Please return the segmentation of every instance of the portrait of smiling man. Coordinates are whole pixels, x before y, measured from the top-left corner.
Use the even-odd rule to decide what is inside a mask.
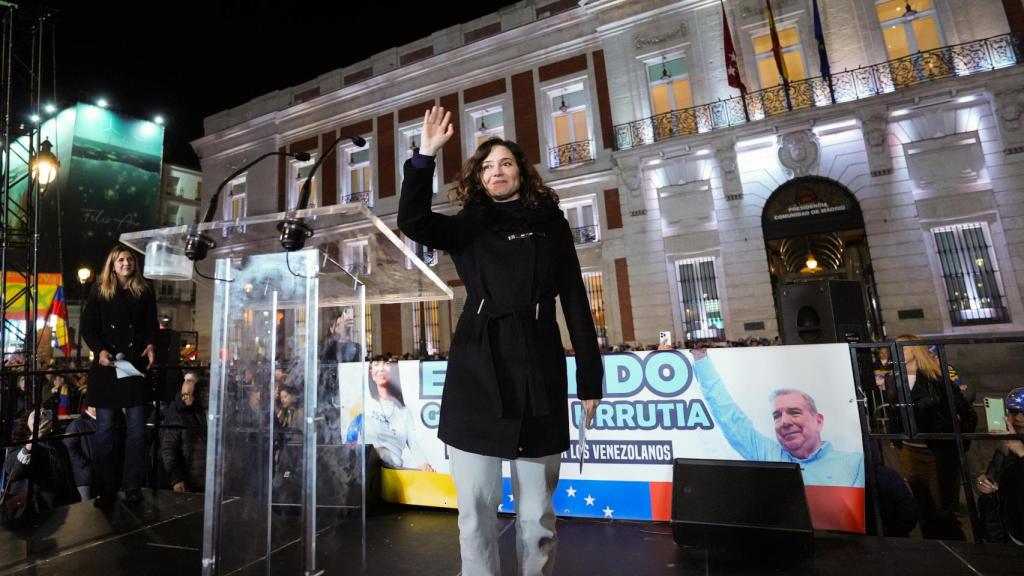
[[[826,417],[819,412],[813,397],[803,391],[795,389],[779,389],[772,392],[768,397],[774,426],[775,438],[771,438],[757,431],[751,420],[736,403],[730,394],[705,350],[691,350],[694,360],[694,372],[713,417],[729,444],[746,460],[795,462],[801,465],[805,485],[864,487],[863,454],[838,450],[821,436]]]

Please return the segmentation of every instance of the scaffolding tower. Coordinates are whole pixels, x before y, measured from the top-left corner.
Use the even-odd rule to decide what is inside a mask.
[[[0,31],[0,147],[0,203],[0,293],[4,294],[0,315],[0,351],[4,357],[0,369],[0,445],[11,441],[12,425],[17,409],[19,379],[25,377],[24,394],[31,394],[30,404],[39,406],[40,390],[31,373],[39,368],[37,331],[39,291],[38,276],[39,227],[39,198],[42,191],[32,174],[31,163],[41,148],[43,117],[50,114],[41,107],[45,83],[55,82],[54,24],[50,13],[20,9],[17,4],[0,0]]]

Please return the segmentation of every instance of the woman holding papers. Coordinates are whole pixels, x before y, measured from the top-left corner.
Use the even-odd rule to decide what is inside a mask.
[[[96,357],[89,375],[88,404],[96,408],[97,428],[94,439],[95,471],[98,496],[93,503],[99,508],[112,503],[118,489],[114,453],[117,426],[123,409],[127,425],[123,473],[125,500],[131,503],[141,499],[141,489],[145,476],[145,458],[144,435],[147,404],[150,400],[149,389],[142,375],[154,362],[153,339],[158,328],[154,291],[144,280],[135,254],[125,246],[117,245],[109,253],[98,281],[91,289],[84,306],[81,325],[82,337]]]
[[[602,365],[592,318],[570,227],[559,208],[557,195],[544,183],[516,143],[496,138],[482,142],[456,178],[454,196],[463,208],[454,216],[432,212],[434,156],[455,133],[449,113],[437,105],[425,113],[420,147],[406,164],[398,215],[398,227],[412,240],[450,254],[468,295],[453,338],[443,393],[438,437],[449,446],[450,470],[458,495],[462,574],[499,575],[496,510],[502,499],[501,472],[503,459],[511,462],[513,496],[517,517],[519,575],[551,574],[557,542],[552,494],[559,480],[560,454],[569,448],[568,387],[565,356],[555,315],[555,296],[559,298],[574,349],[577,398],[581,398],[587,423],[592,421],[602,394]]]

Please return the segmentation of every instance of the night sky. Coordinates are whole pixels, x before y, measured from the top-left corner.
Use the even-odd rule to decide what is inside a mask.
[[[45,4],[53,10],[56,24],[56,80],[59,108],[79,101],[92,102],[101,95],[108,99],[112,110],[143,118],[160,114],[167,118],[165,160],[198,168],[198,161],[188,142],[202,136],[202,119],[213,113],[243,104],[260,95],[302,83],[324,73],[355,63],[383,50],[429,36],[432,32],[494,12],[511,1],[437,2],[282,2],[268,0],[191,2],[115,2],[72,0],[29,0],[20,4],[25,14]],[[50,100],[54,82],[44,77],[44,100]]]

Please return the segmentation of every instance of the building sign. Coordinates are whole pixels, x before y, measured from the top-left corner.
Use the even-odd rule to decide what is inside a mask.
[[[841,184],[826,178],[814,176],[796,178],[784,184],[773,193],[764,207],[762,221],[765,240],[771,240],[794,236],[863,228],[863,220],[859,206],[854,196]]]

